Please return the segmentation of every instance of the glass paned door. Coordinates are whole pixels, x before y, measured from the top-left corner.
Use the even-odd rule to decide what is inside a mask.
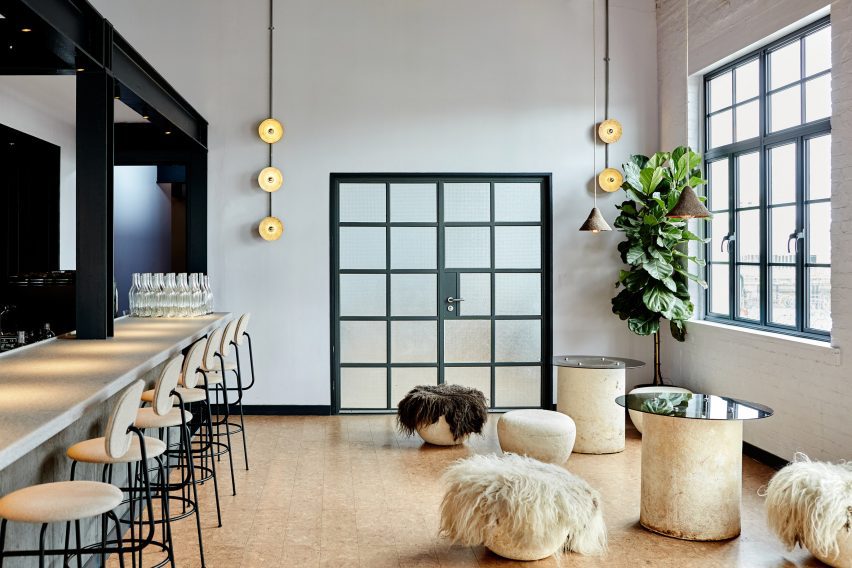
[[[493,409],[549,406],[550,402],[550,258],[549,254],[550,180],[548,175],[408,175],[334,174],[331,183],[332,198],[333,368],[332,388],[334,408],[343,412],[393,412],[401,398],[415,385],[448,383],[463,384],[483,391]]]

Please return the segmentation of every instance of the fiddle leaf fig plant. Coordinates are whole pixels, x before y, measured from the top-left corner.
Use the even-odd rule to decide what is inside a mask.
[[[618,246],[622,261],[629,267],[621,271],[616,286],[620,291],[612,300],[612,311],[626,322],[632,333],[643,336],[659,333],[661,317],[669,320],[671,333],[677,341],[684,341],[686,333],[685,322],[692,316],[694,308],[689,291],[689,279],[706,288],[707,284],[697,276],[689,272],[688,263],[703,266],[705,261],[688,254],[688,241],[707,242],[688,230],[686,220],[666,217],[668,213],[676,204],[684,187],[688,185],[694,188],[707,183],[701,176],[701,155],[686,147],[679,147],[671,152],[658,152],[652,156],[634,155],[623,165],[624,181],[622,188],[628,199],[616,208],[621,212],[613,224],[627,237]]]

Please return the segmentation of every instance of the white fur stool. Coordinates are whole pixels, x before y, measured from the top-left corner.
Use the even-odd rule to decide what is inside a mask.
[[[647,393],[651,392],[674,393],[691,393],[691,391],[687,389],[679,387],[663,385],[654,386],[650,386],[638,387],[631,390],[629,394]],[[643,413],[635,410],[628,409],[628,411],[631,421],[639,432],[641,434],[643,430]]]
[[[562,551],[570,551],[582,554],[602,554],[606,548],[606,532],[599,494],[582,479],[555,465],[543,463],[527,457],[512,454],[504,456],[478,455],[458,461],[447,469],[443,478],[448,487],[441,505],[441,534],[458,543],[469,546],[484,545],[496,554],[510,559],[527,561],[541,559]]]
[[[563,413],[537,409],[521,409],[507,412],[499,419],[497,429],[500,446],[504,452],[525,455],[544,462],[562,464],[568,460],[572,451],[576,436],[576,427],[573,420]]]
[[[793,462],[775,474],[766,489],[766,506],[769,526],[790,550],[798,544],[806,548],[823,563],[836,568],[852,568],[852,463],[835,464],[822,462],[813,462],[803,454],[797,454]]]

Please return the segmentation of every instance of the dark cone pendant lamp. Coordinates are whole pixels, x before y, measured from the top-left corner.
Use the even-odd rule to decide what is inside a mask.
[[[599,209],[595,206],[591,211],[588,217],[579,230],[595,233],[603,231],[611,231],[611,228],[604,218]]]

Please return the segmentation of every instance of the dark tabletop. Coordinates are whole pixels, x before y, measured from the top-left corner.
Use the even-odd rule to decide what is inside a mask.
[[[619,396],[615,399],[618,404],[631,410],[647,413],[673,417],[709,420],[749,420],[766,418],[773,415],[774,411],[768,407],[757,403],[719,396],[694,393],[682,393],[645,392]]]

